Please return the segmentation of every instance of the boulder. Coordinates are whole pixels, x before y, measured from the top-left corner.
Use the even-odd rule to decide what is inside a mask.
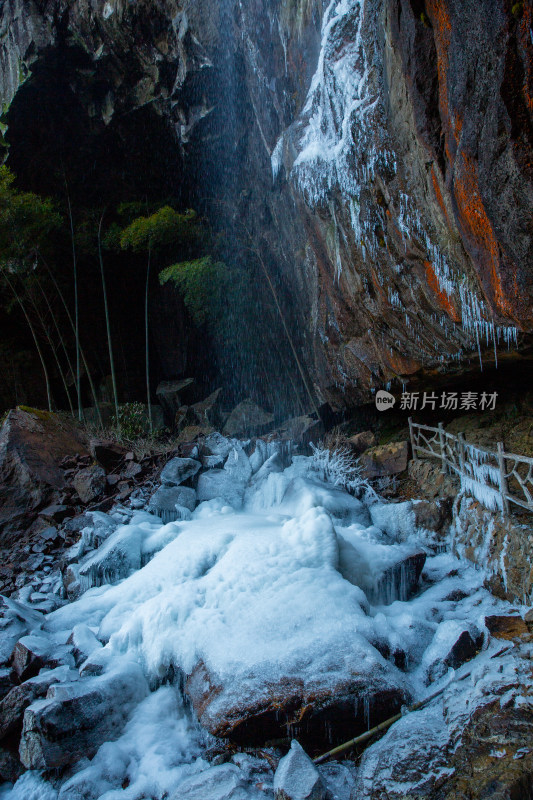
[[[449,668],[456,669],[476,656],[483,643],[483,634],[475,628],[457,620],[447,620],[439,625],[432,641],[423,655],[422,664],[429,682],[437,680],[443,676]]]
[[[176,457],[167,462],[161,473],[160,479],[162,483],[168,486],[176,486],[195,476],[202,466],[200,462],[191,458],[182,458]]]
[[[23,727],[19,750],[21,761],[27,769],[50,769],[75,763],[82,758],[92,757],[103,742],[117,738],[131,711],[148,693],[148,687],[139,665],[129,662],[121,670],[69,683],[52,685],[48,691],[46,699],[36,701],[27,708],[24,714]]]
[[[253,434],[258,435],[264,432],[272,423],[274,419],[274,415],[265,411],[250,399],[246,399],[239,404],[233,409],[225,423],[223,430],[223,434],[230,437],[245,437]]]
[[[369,449],[375,447],[376,443],[376,439],[375,434],[371,431],[367,430],[358,433],[348,438],[348,443],[358,455]]]
[[[24,681],[31,677],[35,676],[46,663],[52,649],[51,644],[49,639],[43,636],[33,635],[28,635],[23,637],[16,643],[11,656],[10,662],[13,673],[19,681]]]
[[[0,698],[5,697],[13,687],[13,684],[11,678],[11,670],[5,666],[0,669]]]
[[[523,617],[512,615],[508,616],[504,615],[494,615],[485,617],[485,624],[491,635],[496,638],[507,640],[513,639],[529,633],[528,623],[521,618]]]
[[[49,522],[61,523],[70,513],[72,513],[66,505],[54,503],[39,512],[40,518]]]
[[[246,791],[242,773],[234,764],[221,764],[209,768],[199,773],[192,775],[181,782],[177,791],[170,796],[170,800],[245,800],[252,795]]]
[[[205,458],[206,457],[219,460],[214,460],[204,466],[214,467],[224,463],[225,460],[234,446],[234,442],[230,439],[217,432],[213,432],[205,438],[202,450]]]
[[[90,452],[93,457],[106,472],[112,472],[120,468],[124,462],[129,449],[118,444],[112,440],[100,439],[91,439],[89,446]]]
[[[291,726],[297,726],[299,739],[311,749],[327,750],[397,713],[409,698],[388,668],[376,665],[372,673],[366,672],[357,673],[355,666],[351,671],[351,678],[336,681],[322,676],[305,684],[301,677],[287,677],[276,683],[257,684],[255,674],[221,682],[216,675],[212,674],[203,662],[199,662],[187,680],[185,691],[202,726],[215,736],[226,738],[240,746],[262,746],[269,741],[285,737]]]
[[[141,464],[130,460],[127,464],[126,468],[121,472],[121,477],[128,480],[134,478],[142,473],[142,468]],[[112,476],[108,476],[108,478]]]
[[[219,396],[222,390],[220,388],[212,392],[206,399],[194,404],[190,407],[198,423],[203,426],[216,426],[220,421],[220,405]]]
[[[452,500],[456,497],[459,489],[459,482],[457,476],[453,475],[447,475],[442,473],[440,464],[427,460],[410,460],[408,467],[408,475],[418,486],[417,492],[427,499],[431,500],[437,497]]]
[[[36,516],[36,509],[52,499],[54,492],[63,490],[66,486],[64,474],[59,465],[64,457],[87,452],[86,444],[80,433],[74,426],[50,413],[29,409],[18,409],[9,412],[0,429],[0,516],[1,544],[10,544],[20,530],[28,527]]]
[[[237,509],[241,508],[244,494],[244,483],[236,481],[232,474],[228,471],[224,469],[212,469],[200,474],[197,487],[198,502],[221,498],[234,508]]]
[[[409,444],[406,440],[401,442],[393,442],[389,444],[371,448],[365,451],[359,460],[364,476],[369,479],[394,475],[402,472],[407,469],[409,450]]]
[[[100,466],[94,465],[80,470],[74,478],[73,485],[82,503],[86,505],[99,498],[103,495],[106,487],[105,470]]]
[[[443,532],[451,521],[452,517],[452,504],[451,499],[424,500],[417,500],[413,502],[412,508],[415,518],[415,524],[417,528],[422,528],[437,533]]]
[[[22,728],[24,711],[35,700],[45,696],[50,686],[55,683],[60,682],[76,680],[79,675],[65,666],[42,672],[38,675],[13,688],[0,703],[0,740],[13,735],[20,735]]]
[[[288,754],[281,759],[275,772],[273,785],[275,800],[326,800],[326,790],[317,768],[298,742],[293,740]]]
[[[166,423],[170,425],[174,423],[175,416],[178,409],[186,403],[192,395],[192,391],[194,387],[195,378],[186,378],[181,380],[169,381],[164,381],[159,384],[156,389],[156,394],[163,411]]]
[[[157,489],[150,499],[148,506],[149,512],[161,517],[166,522],[172,521],[177,518],[176,513],[176,506],[182,506],[192,511],[196,505],[196,492],[193,488],[182,486],[171,486],[163,485]]]
[[[79,579],[80,587],[84,591],[92,587],[99,586],[105,583],[113,583],[125,577],[132,571],[141,568],[141,549],[143,534],[137,526],[120,526],[96,552],[88,557],[79,568]],[[68,592],[70,587],[66,587]]]
[[[11,751],[1,748],[0,749],[0,781],[4,782],[15,783],[24,771],[24,769],[19,760]]]
[[[319,442],[324,434],[324,426],[321,420],[318,420],[314,417],[307,415],[291,418],[287,420],[278,428],[273,432],[276,438],[288,441],[295,441],[300,443]],[[271,432],[270,436],[274,435]]]
[[[96,650],[102,649],[102,643],[98,640],[93,632],[89,629],[87,625],[81,623],[75,626],[66,643],[72,646],[72,651],[76,667],[87,661],[88,657]]]
[[[230,451],[225,462],[224,469],[233,479],[237,483],[241,484],[245,486],[251,477],[252,473],[252,467],[248,457],[240,445],[236,444]]]

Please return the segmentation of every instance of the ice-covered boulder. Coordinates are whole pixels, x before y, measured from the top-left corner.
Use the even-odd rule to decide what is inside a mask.
[[[19,752],[22,763],[29,769],[49,769],[75,763],[81,758],[93,755],[103,742],[117,737],[132,710],[148,694],[148,687],[139,665],[127,662],[110,673],[65,684],[55,684],[50,687],[45,699],[35,701],[25,711]]]
[[[76,666],[78,667],[96,650],[102,648],[102,644],[88,626],[82,623],[75,626],[66,643],[71,645]]]
[[[54,683],[77,680],[78,674],[66,666],[62,666],[51,670],[43,671],[38,675],[27,680],[18,686],[13,687],[0,703],[0,740],[18,733],[22,730],[23,717],[25,709],[38,698],[45,696],[50,686]]]
[[[242,774],[236,765],[229,764],[222,764],[207,769],[184,780],[180,785],[178,790],[172,794],[170,800],[248,800],[252,797],[246,789]]]
[[[182,458],[176,457],[168,461],[161,473],[160,479],[162,484],[169,486],[177,486],[183,483],[190,478],[195,476],[202,466],[200,462],[195,459],[189,458]]]
[[[456,620],[446,620],[439,625],[432,641],[424,653],[422,660],[422,666],[427,682],[435,681],[444,675],[449,667],[455,669],[471,659],[479,652],[483,643],[483,633],[471,624]]]
[[[289,752],[280,761],[274,776],[274,795],[277,800],[326,800],[326,789],[317,768],[298,742],[293,739]]]
[[[338,530],[340,560],[338,569],[346,579],[364,590],[369,601],[374,605],[390,604],[396,600],[406,601],[418,586],[419,580],[427,555],[419,548],[406,544],[387,544],[380,535],[380,530],[365,529],[356,524]]]
[[[229,453],[225,462],[224,469],[236,483],[246,485],[251,477],[252,473],[252,468],[249,459],[241,445],[236,443]]]
[[[79,568],[79,581],[83,590],[106,583],[113,583],[125,577],[133,570],[139,569],[141,565],[141,547],[143,539],[143,531],[136,525],[120,526],[99,549],[87,558]]]
[[[160,517],[165,522],[170,522],[178,518],[176,510],[176,506],[181,506],[193,511],[196,505],[197,495],[196,491],[192,488],[178,485],[173,486],[167,485],[161,485],[152,496],[149,501],[148,510]]]
[[[245,484],[235,480],[234,476],[228,471],[224,469],[212,469],[200,474],[198,481],[197,490],[198,501],[200,502],[212,500],[216,498],[221,498],[236,510],[242,507]]]
[[[38,633],[34,633],[23,637],[15,645],[11,658],[11,667],[13,672],[21,682],[36,675],[45,666],[52,668],[64,663],[73,663],[69,646],[59,646],[48,637]]]

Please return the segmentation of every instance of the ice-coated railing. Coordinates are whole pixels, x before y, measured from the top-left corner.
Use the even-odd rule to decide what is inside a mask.
[[[496,451],[466,443],[462,432],[456,435],[446,432],[442,422],[436,427],[419,424],[409,418],[410,438],[414,461],[420,457],[433,458],[441,462],[441,473],[454,473],[460,476],[462,491],[474,497],[488,509],[493,510],[499,509],[505,515],[509,514],[511,503],[533,512],[533,458],[505,452],[503,442],[498,442]]]

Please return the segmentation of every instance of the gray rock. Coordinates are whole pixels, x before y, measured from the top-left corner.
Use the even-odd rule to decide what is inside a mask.
[[[249,399],[243,401],[234,408],[226,421],[223,431],[224,434],[231,437],[237,437],[263,433],[272,423],[274,419],[274,415],[265,411],[255,403]]]
[[[173,425],[176,413],[184,403],[189,400],[189,394],[191,396],[195,381],[193,377],[180,380],[172,381],[164,381],[159,384],[156,389],[156,393],[166,421]]]
[[[249,800],[250,796],[249,792],[245,789],[242,775],[237,766],[230,764],[222,764],[210,768],[186,779],[179,786],[178,790],[171,796],[170,800]]]
[[[15,783],[24,770],[18,758],[10,751],[0,747],[0,780],[4,782]]]
[[[326,800],[326,791],[322,779],[315,765],[297,741],[293,740],[288,754],[281,759],[274,776],[274,792],[276,800]]]
[[[87,558],[79,568],[79,579],[82,590],[108,583],[113,583],[125,577],[132,571],[141,568],[141,553],[142,535],[140,529],[135,526],[122,526],[115,531],[98,550]]]
[[[58,535],[58,529],[54,526],[49,526],[39,532],[40,538],[46,541],[51,541],[56,539]]]
[[[150,499],[148,506],[149,511],[161,517],[165,523],[177,519],[176,508],[177,505],[187,508],[191,511],[196,507],[196,491],[192,488],[181,486],[167,486],[163,485],[157,489]]]
[[[11,680],[11,671],[8,667],[0,668],[0,698],[5,697],[13,687],[13,684]]]
[[[76,680],[77,674],[65,666],[43,672],[18,686],[12,687],[10,691],[0,702],[0,740],[14,733],[20,733],[22,727],[24,710],[37,699],[45,696],[50,686],[55,683],[60,682]]]
[[[105,491],[106,483],[105,471],[100,465],[93,465],[82,470],[76,475],[73,481],[73,485],[83,504],[88,504],[92,501],[100,497]]]
[[[131,711],[148,693],[148,686],[139,665],[129,662],[122,670],[66,684],[57,684],[50,687],[46,699],[36,701],[25,710],[19,754],[22,762],[27,769],[49,769],[75,763],[83,757],[92,757],[102,743],[118,737]]]
[[[172,459],[166,464],[161,473],[160,479],[162,483],[168,486],[177,486],[190,478],[195,476],[201,467],[201,463],[195,459],[189,458],[179,458],[177,457]]]
[[[102,648],[102,643],[98,640],[93,632],[83,623],[75,626],[66,643],[71,645],[74,659],[77,667],[86,661],[93,652]]]
[[[422,662],[427,678],[427,682],[435,681],[442,677],[450,667],[455,669],[471,659],[478,653],[483,643],[483,634],[478,630],[462,621],[449,620],[440,624],[432,641],[423,655]]]
[[[38,513],[42,517],[46,520],[57,522],[61,522],[69,513],[67,506],[60,504],[53,504]]]
[[[237,482],[228,470],[222,469],[214,469],[204,472],[199,476],[197,489],[198,501],[200,502],[217,498],[221,498],[234,508],[238,510],[242,506],[244,491],[244,483]]]
[[[241,483],[244,487],[248,482],[252,474],[252,467],[249,459],[241,446],[236,443],[229,453],[225,464],[224,469],[237,483]]]
[[[64,645],[59,646],[44,635],[31,634],[21,638],[16,644],[11,657],[11,665],[13,672],[21,682],[36,675],[44,667],[54,668],[64,664],[73,665],[73,660],[70,648]]]
[[[220,459],[219,463],[223,463],[229,454],[235,443],[230,439],[217,432],[215,432],[205,437],[203,448],[206,451],[207,455],[216,456]]]

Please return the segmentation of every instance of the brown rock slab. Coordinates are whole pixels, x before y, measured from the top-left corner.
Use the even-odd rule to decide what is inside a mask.
[[[45,700],[38,700],[27,708],[24,714],[23,727],[19,751],[22,763],[29,769],[49,769],[74,763],[84,757],[91,757],[102,743],[118,737],[131,711],[148,694],[148,686],[140,668],[137,664],[129,664],[126,670],[65,684],[57,684],[50,687]]]
[[[72,482],[82,503],[86,505],[99,498],[103,495],[106,486],[105,471],[100,465],[94,465],[79,471]]]
[[[507,640],[513,639],[529,633],[529,629],[527,623],[519,616],[494,616],[485,617],[485,624],[491,635],[496,638]]]
[[[371,478],[383,477],[398,474],[407,469],[409,450],[409,443],[406,441],[402,441],[367,449],[360,458],[359,462],[366,477]]]
[[[111,440],[99,439],[92,439],[89,445],[90,453],[102,468],[107,472],[112,472],[120,467],[123,463],[128,453],[128,449]]]
[[[367,729],[368,723],[372,726],[398,712],[407,699],[405,693],[382,674],[360,675],[354,674],[352,679],[340,682],[330,687],[305,685],[301,679],[288,677],[274,685],[266,685],[261,696],[254,695],[235,705],[231,699],[231,693],[212,676],[204,663],[200,662],[189,677],[185,689],[200,722],[215,736],[224,738],[243,746],[262,746],[268,741],[286,737],[292,731],[298,731],[298,740],[308,749],[325,750]]]
[[[372,431],[369,430],[360,432],[348,438],[348,442],[353,449],[358,453],[362,453],[369,448],[373,448],[376,444],[376,437]]]
[[[27,528],[34,519],[37,508],[51,501],[55,492],[63,490],[66,486],[63,470],[58,466],[65,457],[87,452],[86,444],[79,429],[53,414],[31,409],[26,410],[19,408],[9,412],[0,430],[0,529],[2,533],[2,543],[9,544],[21,527]]]
[[[274,419],[274,415],[266,411],[260,407],[250,399],[246,399],[237,405],[231,412],[224,426],[223,433],[226,436],[233,437],[246,436],[254,434],[258,435],[264,432],[272,423]]]

